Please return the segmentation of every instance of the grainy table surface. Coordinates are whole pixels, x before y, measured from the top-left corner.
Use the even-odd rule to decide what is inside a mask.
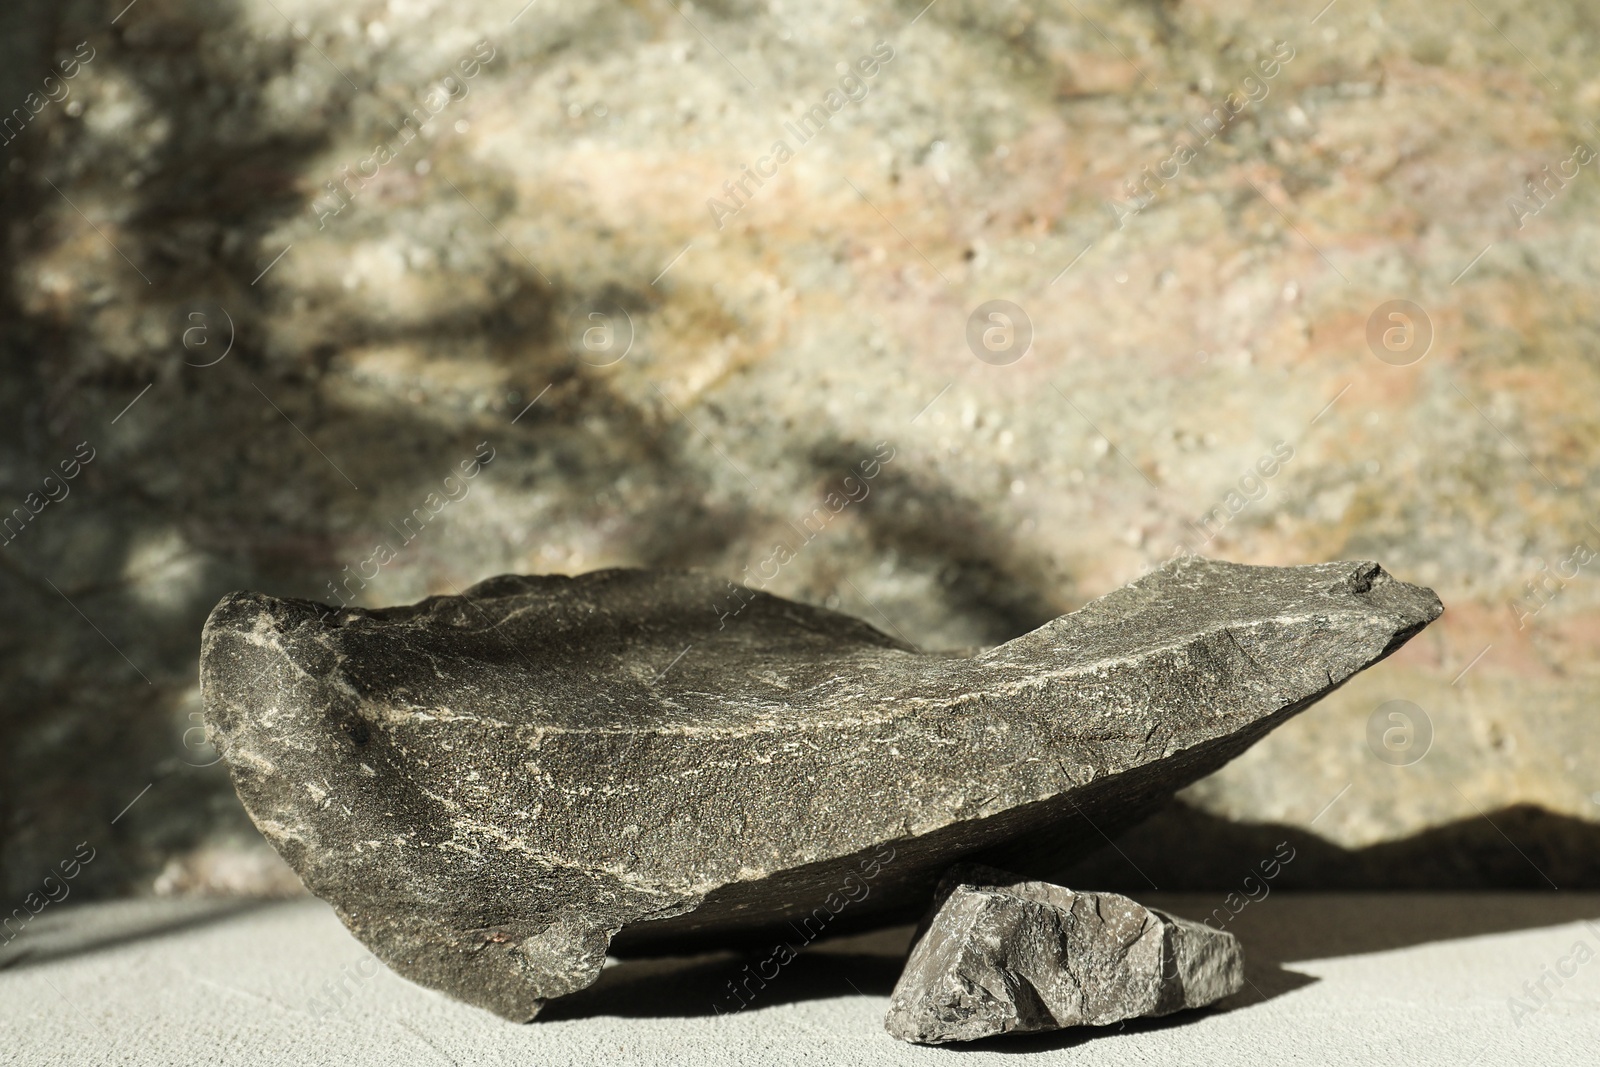
[[[784,969],[743,1012],[717,1014],[743,961],[729,954],[668,961],[630,961],[608,968],[598,986],[548,1009],[540,1021],[520,1027],[407,983],[378,966],[320,901],[276,903],[156,900],[48,908],[0,952],[0,1064],[64,1064],[499,1064],[532,1065],[919,1064],[1041,1063],[1174,1065],[1235,1064],[1559,1065],[1600,1063],[1600,894],[1277,894],[1249,905],[1229,924],[1246,946],[1249,986],[1221,1007],[1134,1025],[984,1042],[961,1051],[904,1046],[883,1032],[883,1015],[909,931],[904,928],[819,946]],[[1221,904],[1220,895],[1149,895],[1145,902],[1199,919]],[[1514,1014],[1514,996],[1529,1010]]]

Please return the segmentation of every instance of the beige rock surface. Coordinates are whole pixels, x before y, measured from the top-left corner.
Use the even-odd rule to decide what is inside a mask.
[[[143,0],[135,6],[21,4],[9,10],[2,106],[29,109],[4,146],[3,509],[11,515],[86,441],[95,457],[0,550],[5,754],[0,870],[19,894],[84,838],[104,847],[85,891],[248,883],[257,845],[193,719],[198,624],[226,589],[398,604],[505,571],[573,573],[615,564],[699,565],[770,591],[843,609],[928,648],[994,644],[1122,584],[1179,549],[1267,564],[1378,557],[1401,578],[1435,587],[1450,611],[1418,641],[1190,792],[1210,815],[1303,828],[1352,849],[1527,803],[1590,824],[1600,818],[1593,709],[1600,628],[1595,525],[1597,202],[1595,105],[1598,16],[1587,4],[1336,3],[1322,12],[1262,3],[588,3]],[[93,55],[36,116],[31,98],[83,41]],[[1011,301],[1027,320],[980,322],[969,347],[969,316],[990,300]],[[870,482],[845,482],[883,441],[894,456]],[[471,482],[445,480],[485,442],[494,457]],[[1395,299],[1417,304],[1407,321],[1374,314]]]

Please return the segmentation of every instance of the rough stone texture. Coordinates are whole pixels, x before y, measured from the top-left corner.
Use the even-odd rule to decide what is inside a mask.
[[[609,950],[649,953],[833,933],[916,916],[950,862],[978,853],[1036,871],[1074,860],[1344,681],[1399,647],[1443,610],[1433,592],[1395,580],[1373,562],[1272,569],[1186,559],[974,659],[920,653],[852,618],[755,592],[735,618],[718,609],[726,584],[710,574],[604,570],[575,578],[507,576],[406,608],[344,610],[245,592],[224,597],[206,624],[200,669],[208,720],[248,813],[313,891],[334,903],[351,929],[400,974],[516,1020],[531,1018],[547,1000],[593,983]]]
[[[938,1044],[1085,1025],[1095,1026],[1209,1005],[1243,988],[1245,962],[1235,935],[1149,908],[1115,893],[1077,891],[979,865],[961,865],[948,872],[915,938],[906,966],[891,996],[885,1027],[896,1037],[913,1043]]]
[[[1555,572],[1595,532],[1600,185],[1591,163],[1520,226],[1506,202],[1595,136],[1600,28],[1590,0],[1416,0],[1323,4],[939,1],[914,2],[710,3],[466,0],[142,0],[109,25],[126,3],[16,0],[0,6],[0,115],[17,106],[82,39],[98,57],[0,153],[0,511],[5,516],[85,439],[98,456],[0,557],[0,875],[12,902],[86,838],[101,850],[79,892],[231,886],[255,877],[258,839],[197,732],[196,633],[220,595],[241,587],[319,598],[385,543],[400,551],[357,595],[370,606],[453,592],[491,574],[696,566],[747,581],[880,439],[899,450],[880,478],[766,582],[767,591],[848,612],[929,649],[996,645],[1129,581],[1185,541],[1206,554],[1262,564],[1374,557],[1439,590],[1454,610],[1377,676],[1358,680],[1187,795],[1209,815],[1290,825],[1356,850],[1527,803],[1589,830],[1600,820],[1600,591],[1594,567]],[[705,203],[881,39],[896,57],[720,230]],[[323,227],[312,208],[480,38],[499,49],[463,98]],[[1108,206],[1283,40],[1297,51],[1258,100],[1121,229]],[[1390,698],[1415,700],[1438,727],[1429,757],[1406,769],[1376,761],[1362,739],[1369,715]],[[966,317],[990,298],[1013,299],[1033,319],[1033,350],[1011,366],[980,364],[966,349]],[[1364,336],[1376,305],[1399,296],[1423,304],[1435,329],[1431,352],[1407,368],[1378,363]],[[473,488],[407,544],[393,530],[485,438],[499,456]],[[609,367],[576,357],[572,316],[619,305],[632,317],[636,344]],[[238,340],[223,361],[182,348],[182,330],[203,306],[213,344],[224,334],[213,304],[231,314]],[[1600,886],[1600,856],[1584,836],[1552,840],[1580,881]],[[1279,440],[1295,451],[1276,477],[1240,483]]]

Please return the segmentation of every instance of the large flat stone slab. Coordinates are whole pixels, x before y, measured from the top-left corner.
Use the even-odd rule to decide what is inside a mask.
[[[704,574],[607,571],[575,577],[504,577],[405,608],[333,611],[324,605],[239,592],[222,600],[205,626],[201,675],[209,724],[251,818],[306,882],[380,958],[405,976],[517,1020],[596,979],[608,950],[623,954],[795,942],[920,916],[945,868],[972,857],[1042,877],[1077,858],[1408,639],[1443,610],[1432,592],[1395,580],[1372,562],[1270,569],[1191,559],[1177,562],[1038,630],[970,659],[922,654],[852,618],[756,593],[730,618],[726,583]]]

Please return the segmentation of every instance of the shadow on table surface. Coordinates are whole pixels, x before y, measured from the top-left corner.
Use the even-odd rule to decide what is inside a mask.
[[[1557,925],[1600,917],[1600,894],[1520,893],[1277,893],[1245,906],[1225,927],[1241,939],[1246,955],[1246,988],[1210,1011],[1236,1011],[1282,996],[1318,980],[1293,969],[1294,962],[1389,951],[1417,945]],[[646,1018],[704,1016],[741,1010],[729,984],[742,985],[763,957],[727,952],[706,956],[630,960],[607,968],[594,986],[549,1004],[539,1021],[567,1020],[599,1015]],[[887,997],[897,979],[914,930],[903,926],[818,944],[783,967],[769,982],[750,981],[747,1010],[855,994]],[[1131,1022],[1122,1027],[1080,1029],[1037,1037],[1011,1037],[992,1047],[1016,1052],[1069,1046],[1124,1030],[1171,1027],[1204,1017],[1204,1012],[1187,1012],[1161,1019]],[[1180,916],[1201,919],[1222,903],[1223,893],[1145,894],[1140,901]]]
[[[85,906],[50,906],[18,931],[13,941],[0,948],[0,973],[94,954],[216,924],[282,902],[265,899],[241,898],[192,898],[163,901],[151,908],[152,901],[134,900]]]
[[[1227,827],[1163,854],[1154,844],[1171,833],[1136,829],[1098,857],[1079,866],[1067,882],[1075,887],[1124,891],[1141,902],[1195,920],[1209,920],[1239,937],[1246,953],[1246,988],[1211,1009],[1117,1026],[1002,1039],[994,1048],[1017,1052],[1072,1046],[1120,1032],[1186,1025],[1216,1012],[1239,1011],[1291,993],[1318,980],[1295,970],[1296,962],[1384,952],[1420,945],[1600,919],[1600,893],[1481,891],[1306,892],[1287,888],[1313,871],[1334,869],[1342,858],[1363,868],[1413,855],[1434,856],[1430,881],[1449,874],[1445,857],[1472,852],[1453,848],[1459,835],[1496,834],[1509,854],[1532,869],[1548,855],[1538,847],[1542,825],[1570,843],[1571,825],[1546,826],[1561,817],[1510,809],[1372,849],[1348,850],[1284,827]],[[542,1023],[591,1017],[654,1018],[706,1017],[837,997],[889,995],[897,979],[914,930],[908,925],[817,942],[763,981],[756,966],[771,956],[723,952],[685,957],[635,958],[608,966],[594,986],[550,1003],[539,1018]],[[52,905],[0,951],[0,971],[29,968],[139,944],[151,947],[164,938],[223,924],[277,902],[263,900],[145,899],[92,906]],[[1297,852],[1263,898],[1244,904],[1241,882],[1252,866],[1232,862],[1256,846],[1258,855],[1273,855],[1272,842],[1292,832]],[[1166,893],[1148,888],[1151,877],[1171,885],[1166,876],[1179,868],[1201,871],[1220,887],[1200,892]],[[1128,884],[1131,860],[1137,860],[1146,889]],[[1143,852],[1132,851],[1141,831],[1151,836]],[[1500,831],[1516,832],[1520,846]]]

